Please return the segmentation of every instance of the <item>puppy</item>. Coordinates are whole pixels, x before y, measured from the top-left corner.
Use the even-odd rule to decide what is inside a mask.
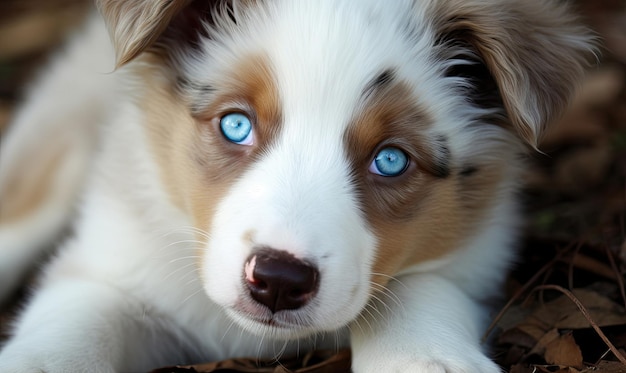
[[[132,1],[98,0],[102,20],[95,15],[43,75],[2,142],[0,158],[0,292],[5,298],[47,244],[70,222],[73,231],[44,269],[33,296],[11,329],[13,335],[0,352],[1,372],[145,371],[160,366],[249,356],[261,359],[278,358],[320,348],[352,347],[354,372],[500,372],[479,344],[488,312],[482,303],[496,292],[514,253],[518,215],[515,193],[520,184],[521,156],[527,147],[534,148],[546,125],[565,108],[591,51],[591,36],[561,3],[539,0],[362,0]]]

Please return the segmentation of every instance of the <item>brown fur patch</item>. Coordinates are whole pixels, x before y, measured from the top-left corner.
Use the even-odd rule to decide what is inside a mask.
[[[494,195],[502,180],[505,163],[477,165],[474,173],[461,176],[457,171],[442,178],[438,169],[442,162],[451,168],[452,156],[450,148],[442,150],[441,138],[428,138],[428,130],[435,124],[405,83],[396,81],[367,96],[366,101],[346,134],[345,141],[354,171],[354,180],[365,217],[378,238],[377,255],[372,270],[372,281],[384,285],[393,276],[402,270],[416,264],[443,257],[459,248],[463,241],[467,240],[493,202]],[[381,147],[391,145],[403,149],[412,160],[412,165],[399,177],[384,177],[372,174],[368,170],[369,164]]]
[[[148,67],[142,65],[140,73],[146,81],[147,93],[142,102],[147,132],[168,191],[176,205],[193,216],[195,227],[206,231],[210,228],[216,206],[239,176],[246,170],[248,165],[256,160],[278,135],[281,122],[281,112],[278,93],[270,66],[262,56],[242,56],[241,63],[229,69],[230,74],[221,74],[215,78],[209,98],[205,97],[207,104],[202,110],[193,113],[189,103],[184,101],[176,84],[176,79],[162,63],[158,55],[147,55]],[[232,112],[243,112],[251,118],[256,135],[255,145],[244,146],[231,143],[223,137],[219,128],[219,121],[222,116]]]
[[[5,186],[2,192],[3,196],[9,196],[9,198],[4,198],[0,204],[0,224],[8,224],[19,220],[31,214],[41,206],[50,195],[52,191],[52,185],[55,180],[55,174],[63,160],[65,149],[54,149],[54,152],[45,158],[37,159],[41,162],[30,162],[26,166],[26,170],[12,172],[11,178]]]
[[[378,206],[366,212],[368,216],[377,214],[398,219],[410,219],[416,212],[414,208],[407,208],[407,206],[416,206],[425,195],[424,188],[428,181],[436,176],[437,163],[441,161],[434,157],[434,150],[426,136],[426,129],[433,124],[426,110],[418,105],[413,98],[413,93],[406,83],[395,81],[366,94],[362,107],[353,120],[345,136],[347,152],[352,164],[359,191],[369,203]],[[371,174],[367,169],[377,152],[388,145],[402,149],[412,159],[409,168],[399,177],[385,177]]]
[[[470,239],[479,226],[486,213],[496,200],[497,191],[504,176],[504,164],[484,166],[480,172],[463,180],[456,176],[445,179],[436,179],[425,182],[423,189],[424,197],[416,204],[403,207],[417,211],[411,219],[406,221],[400,221],[374,214],[368,219],[374,229],[379,240],[376,261],[372,270],[373,276],[372,280],[384,285],[390,277],[404,269],[423,262],[444,257],[461,247],[464,242]]]

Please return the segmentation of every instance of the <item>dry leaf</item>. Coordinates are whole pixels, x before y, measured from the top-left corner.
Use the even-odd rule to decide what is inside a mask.
[[[543,356],[548,346],[553,342],[559,339],[560,335],[557,329],[552,329],[546,333],[537,341],[535,345],[532,349],[527,355],[538,355]]]
[[[590,327],[589,323],[576,306],[570,299],[565,296],[560,296],[554,300],[538,307],[525,321],[516,327],[528,334],[534,337],[538,340],[546,333],[554,328],[559,329],[582,329]],[[592,319],[601,327],[613,326],[626,324],[626,313],[623,307],[609,299],[593,291],[582,289],[575,289],[573,293],[587,309]]]
[[[583,358],[582,353],[572,334],[568,333],[569,334],[562,335],[548,343],[546,347],[545,355],[544,356],[547,363],[553,364],[581,369],[583,368]]]
[[[623,307],[609,299],[595,292],[582,289],[573,290],[574,294],[587,309],[591,317],[599,327],[606,327],[626,324],[626,313]],[[561,314],[562,316],[555,322],[554,326],[559,329],[582,329],[590,326],[588,321],[580,312],[576,306],[566,296],[562,296],[551,303],[550,310]]]
[[[598,364],[598,365],[592,372],[591,370],[588,372],[599,373],[626,373],[626,366],[625,366],[619,362],[607,361],[603,361]]]

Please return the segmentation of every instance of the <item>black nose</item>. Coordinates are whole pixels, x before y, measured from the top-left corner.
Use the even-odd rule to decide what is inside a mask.
[[[252,254],[246,263],[244,269],[245,282],[253,299],[266,306],[273,312],[284,310],[297,309],[305,305],[316,293],[319,280],[319,272],[314,266],[301,260],[286,252],[264,248]]]

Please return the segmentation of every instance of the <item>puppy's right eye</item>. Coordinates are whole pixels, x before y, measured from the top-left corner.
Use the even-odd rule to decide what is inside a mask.
[[[249,146],[254,144],[254,134],[252,122],[249,117],[241,113],[232,113],[224,115],[220,120],[220,129],[224,137],[229,141],[236,144]]]

